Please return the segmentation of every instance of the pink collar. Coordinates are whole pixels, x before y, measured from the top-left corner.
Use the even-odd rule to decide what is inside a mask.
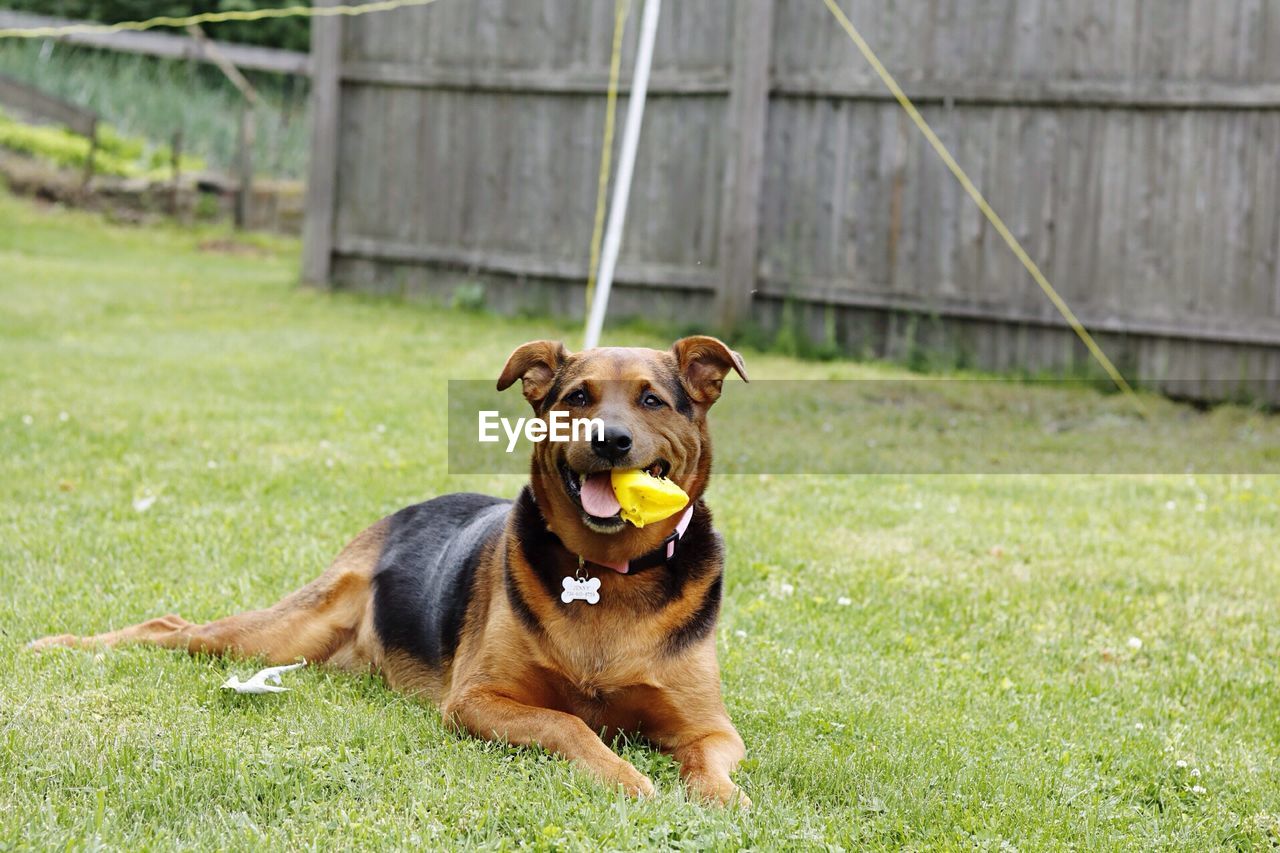
[[[694,506],[691,502],[683,513],[675,529],[658,548],[633,560],[617,563],[589,560],[579,556],[580,565],[588,563],[612,569],[622,575],[664,564],[674,557],[677,543],[684,535],[690,524],[693,516]]]

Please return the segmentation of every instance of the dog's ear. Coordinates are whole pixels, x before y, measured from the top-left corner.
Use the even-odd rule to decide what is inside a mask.
[[[705,409],[714,403],[720,396],[723,378],[733,369],[745,381],[749,381],[741,356],[716,338],[708,336],[692,336],[678,340],[672,347],[681,381],[695,403]]]
[[[537,411],[552,385],[555,376],[570,354],[562,343],[557,341],[541,340],[526,343],[516,348],[509,357],[497,383],[497,391],[504,391],[520,378],[524,396]]]

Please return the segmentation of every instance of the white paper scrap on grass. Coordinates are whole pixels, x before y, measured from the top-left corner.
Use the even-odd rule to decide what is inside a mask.
[[[242,694],[259,694],[287,692],[289,688],[281,686],[281,673],[301,668],[307,665],[305,658],[302,662],[295,664],[265,668],[256,673],[246,681],[242,682],[233,674],[221,685],[221,689],[230,689]]]

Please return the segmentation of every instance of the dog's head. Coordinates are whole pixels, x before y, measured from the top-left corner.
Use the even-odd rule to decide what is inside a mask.
[[[537,441],[533,454],[531,479],[535,495],[550,528],[570,549],[591,559],[627,560],[654,548],[674,529],[679,516],[637,529],[616,514],[606,517],[592,515],[583,501],[583,488],[590,477],[614,469],[645,469],[657,476],[669,477],[696,501],[704,491],[710,474],[711,446],[706,421],[707,411],[721,394],[722,381],[731,369],[747,380],[742,358],[715,337],[697,336],[680,339],[667,351],[638,348],[597,348],[571,354],[560,342],[536,341],[519,346],[510,356],[496,386],[501,392],[520,379],[525,397],[539,417],[548,419],[559,410],[569,419],[598,419],[604,424],[603,436],[582,429],[574,441]]]

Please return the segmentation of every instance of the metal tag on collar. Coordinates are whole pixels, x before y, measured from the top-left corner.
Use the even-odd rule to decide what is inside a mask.
[[[600,579],[586,577],[586,569],[580,556],[577,560],[577,578],[565,578],[560,582],[565,591],[561,593],[561,601],[567,604],[576,601],[584,601],[590,605],[597,605],[600,601]]]

